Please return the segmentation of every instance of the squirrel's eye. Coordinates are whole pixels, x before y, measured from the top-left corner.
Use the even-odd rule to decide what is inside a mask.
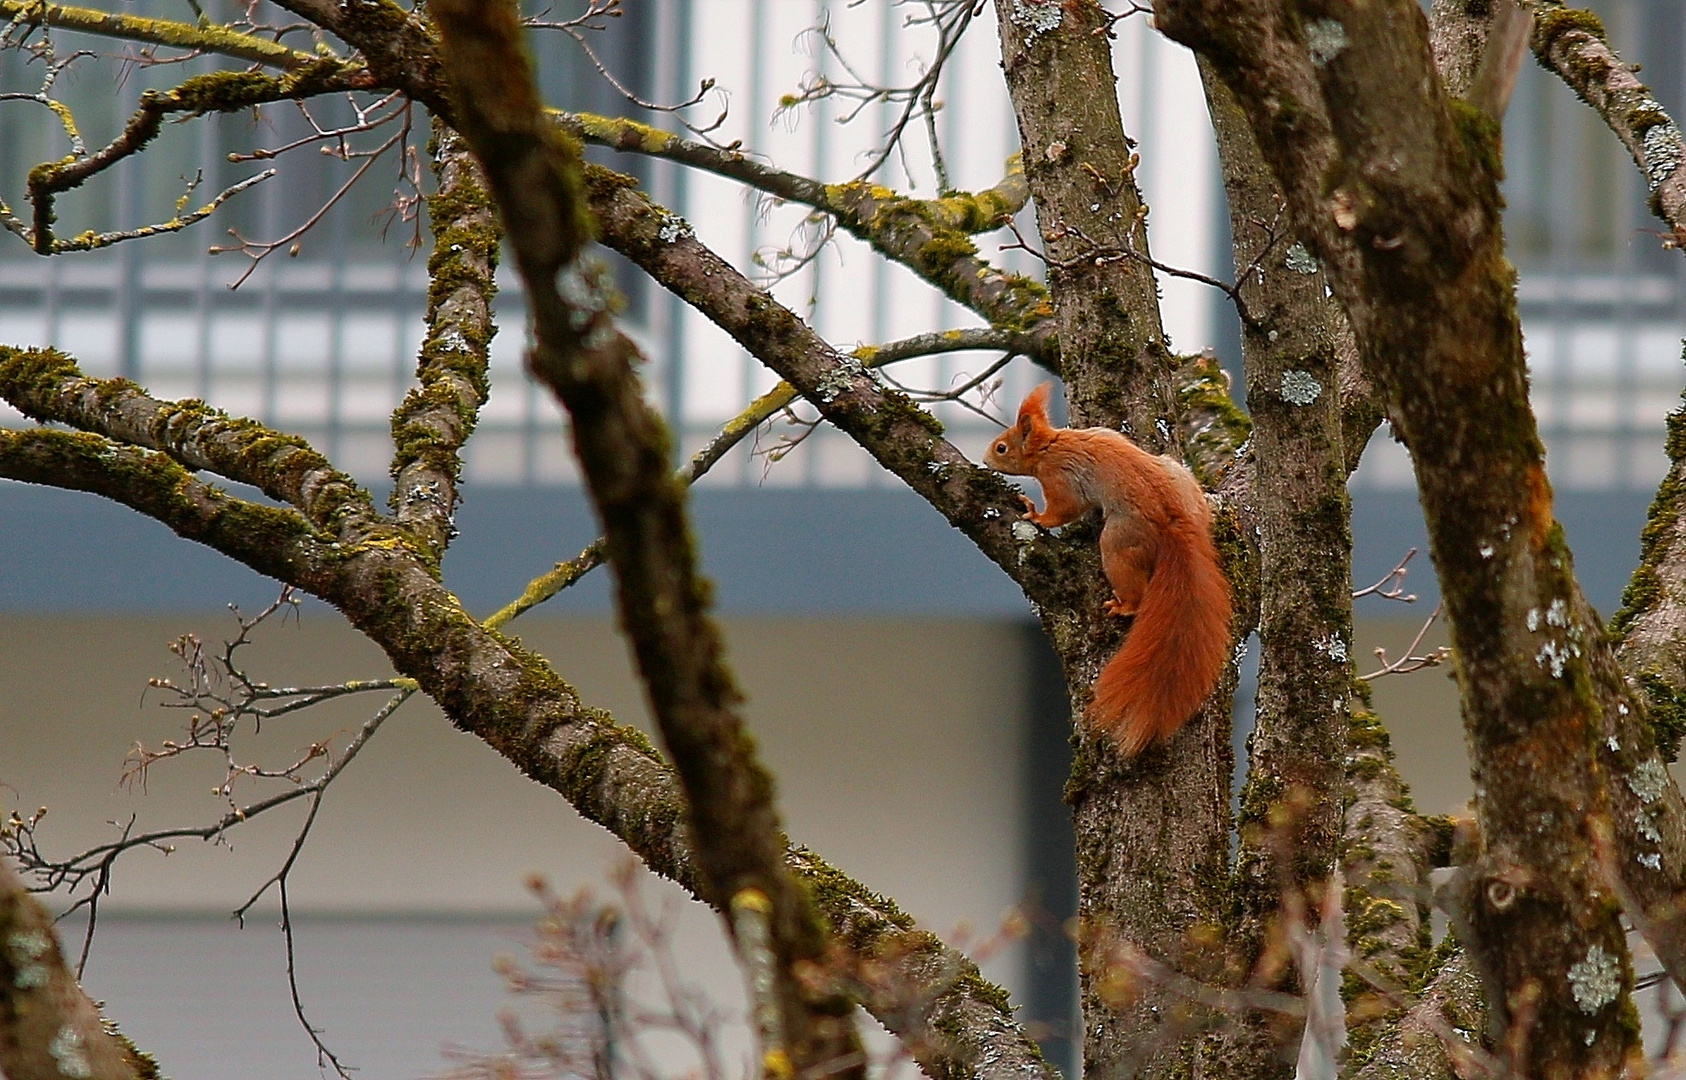
[[[1003,441],[995,443],[995,452],[999,454],[1003,454],[1007,452],[1007,444]]]

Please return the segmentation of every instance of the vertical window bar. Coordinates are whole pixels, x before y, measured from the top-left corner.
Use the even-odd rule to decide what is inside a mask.
[[[142,292],[143,278],[141,256],[135,241],[116,244],[117,284],[118,373],[122,378],[137,379],[139,372],[139,328],[145,307]],[[114,171],[116,219],[113,228],[126,228],[140,224],[141,161],[132,156],[119,162]],[[140,90],[138,77],[121,80],[112,100],[116,130],[121,130],[128,116],[138,105]],[[57,321],[59,313],[54,305],[48,332],[56,341],[58,333]],[[55,269],[60,257],[54,257]]]
[[[323,224],[329,226],[328,251],[329,261],[327,281],[328,294],[324,305],[329,327],[326,363],[329,402],[325,424],[324,443],[338,449],[344,445],[346,425],[345,420],[347,309],[344,293],[347,282],[346,264],[349,257],[344,235],[346,228],[336,227],[343,223],[331,219]],[[334,219],[346,216],[343,202],[331,212]],[[348,229],[353,223],[343,222]]]
[[[812,175],[824,177],[829,164],[830,132],[832,114],[831,99],[823,98],[813,103],[806,121],[810,124]],[[808,295],[816,301],[809,307],[808,316],[823,338],[829,328],[830,305],[823,301],[825,257],[820,254],[811,259],[802,276],[808,280]],[[834,435],[827,425],[821,424],[813,433],[804,451],[801,464],[805,485],[809,487],[822,486],[824,479],[820,449]],[[822,45],[815,45],[818,76],[823,80],[829,77],[830,51]],[[820,25],[829,16],[826,0],[815,0],[811,25]],[[746,390],[751,390],[759,374],[759,363],[752,358],[745,365]],[[801,237],[803,232],[798,225],[796,236]],[[745,393],[745,400],[749,400],[751,393]]]
[[[664,405],[671,433],[676,466],[684,458],[683,373],[687,306],[680,297],[663,289],[651,289],[651,311],[662,311],[661,337],[665,372]],[[689,96],[691,81],[692,0],[663,0],[655,30],[663,63],[654,81],[664,103],[683,101]],[[694,216],[689,203],[688,169],[675,163],[662,163],[656,174],[659,181],[665,178],[667,204],[688,220]],[[659,124],[677,133],[686,134],[673,116],[665,115],[653,118]]]
[[[280,266],[271,258],[257,269],[253,279],[260,287],[260,352],[258,360],[259,398],[258,416],[264,423],[271,423],[275,415],[277,331],[279,298]],[[260,184],[262,233],[259,239],[267,240],[279,236],[285,224],[280,185]],[[260,107],[259,111],[265,120],[274,121],[273,108]],[[334,457],[343,455],[343,447],[335,443],[330,443]],[[340,387],[331,385],[330,392],[337,404]],[[226,379],[227,371],[218,373]]]
[[[203,398],[209,382],[210,348],[210,330],[212,314],[212,299],[211,284],[215,272],[207,244],[202,237],[194,237],[196,251],[192,257],[197,271],[194,293],[195,331],[194,335],[193,378],[199,394]],[[221,174],[219,154],[222,117],[208,114],[199,125],[197,135],[200,174],[205,178],[202,190],[221,191],[218,182]],[[208,59],[194,65],[197,74],[209,73],[215,66]]]

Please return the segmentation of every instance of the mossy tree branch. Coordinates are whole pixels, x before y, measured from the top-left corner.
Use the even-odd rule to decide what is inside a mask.
[[[1039,1054],[1011,1021],[999,993],[965,975],[974,969],[961,957],[945,951],[940,964],[912,965],[907,982],[868,995],[868,1004],[879,1009],[889,1025],[913,1040],[918,1057],[932,1070],[993,1076],[998,1062],[1020,1075],[1041,1068]],[[334,552],[344,577],[317,585],[362,628],[382,643],[404,669],[435,666],[439,626],[431,625],[418,635],[427,645],[398,642],[380,632],[389,629],[397,638],[418,625],[395,615],[385,604],[371,604],[356,586],[363,585],[394,603],[407,587],[423,588],[433,574],[405,541],[393,536],[379,545],[343,547]],[[371,61],[370,85],[396,85],[449,119],[455,111],[441,90],[431,30],[391,4],[368,4],[353,11],[308,1],[287,5],[351,42]],[[948,1022],[958,1016],[975,1014],[988,1019],[987,1030],[947,1029]],[[123,497],[132,505],[158,504],[157,498],[122,494],[115,485],[90,480],[87,485]],[[931,946],[909,943],[909,958],[938,956]],[[437,680],[419,679],[449,702],[452,696]],[[454,604],[438,596],[433,598],[435,615]],[[661,870],[662,853],[651,853],[652,865]],[[923,978],[934,970],[943,976],[937,984]],[[932,1017],[944,1017],[942,1030],[929,1026]],[[862,903],[846,898],[858,917]],[[608,810],[604,819],[618,819],[619,810]],[[480,658],[470,646],[459,655]],[[189,533],[204,533],[189,522]],[[534,730],[530,722],[523,725],[524,733]],[[46,479],[46,469],[34,477]]]
[[[1619,643],[1612,678],[1623,678],[1645,705],[1644,711],[1621,709],[1606,719],[1611,731],[1598,749],[1612,775],[1629,777],[1610,786],[1617,865],[1632,896],[1645,909],[1635,921],[1677,985],[1686,988],[1686,839],[1686,802],[1664,764],[1675,759],[1686,721],[1686,547],[1679,514],[1679,497],[1686,479],[1686,412],[1677,409],[1669,418],[1666,446],[1671,465],[1654,499],[1641,540],[1641,558],[1611,625]],[[1550,0],[1528,0],[1525,5],[1536,16],[1530,42],[1538,61],[1565,81],[1605,122],[1630,153],[1649,185],[1651,210],[1669,228],[1674,246],[1686,245],[1686,172],[1680,128],[1609,43],[1597,15]]]
[[[214,23],[194,24],[146,16],[126,15],[102,10],[30,0],[0,0],[0,20],[24,26],[42,26],[196,52],[212,53],[290,71],[309,67],[323,60],[323,54],[292,49],[280,43]]]
[[[698,573],[682,487],[671,478],[666,427],[646,403],[634,367],[638,350],[612,323],[607,285],[585,256],[591,233],[578,144],[561,139],[540,106],[516,4],[437,0],[432,4],[462,131],[488,177],[528,293],[535,341],[528,367],[569,409],[575,449],[604,528],[607,555],[616,572],[618,605],[661,731],[685,790],[689,821],[707,895],[721,911],[752,986],[765,1075],[776,1078],[823,1073],[864,1078],[865,1060],[846,994],[801,973],[827,961],[827,933],[781,859],[784,843],[770,776],[758,761],[738,708],[742,698],[725,663],[724,644],[708,613],[707,586]]]
[[[1520,0],[1535,15],[1530,44],[1539,63],[1557,75],[1595,111],[1625,147],[1647,181],[1650,209],[1669,228],[1673,246],[1686,246],[1686,148],[1680,128],[1631,67],[1611,47],[1600,19],[1590,11],[1569,7],[1558,0]]]
[[[276,0],[277,5],[343,40],[361,55],[375,85],[400,90],[450,123],[454,112],[445,88],[435,29],[420,12],[412,12],[392,0],[363,0],[357,4],[341,3],[337,0]]]
[[[1349,1059],[1356,1067],[1352,1080],[1397,1080],[1403,1076],[1416,1080],[1466,1080],[1472,1076],[1495,1075],[1496,1061],[1465,1033],[1483,1032],[1488,1018],[1480,981],[1462,954],[1448,958],[1423,990],[1420,998],[1397,1017],[1381,1036],[1364,1048],[1372,1053]]]
[[[1029,345],[1026,337],[1008,332],[977,328],[924,334],[879,346],[861,346],[849,354],[870,369],[902,360],[945,352],[978,349],[1004,349],[1010,352],[1020,352]],[[675,472],[678,483],[692,485],[754,430],[800,397],[794,386],[782,380],[721,427],[721,431]],[[571,560],[557,563],[551,570],[530,581],[523,594],[493,616],[499,626],[560,593],[603,564],[606,548],[602,537],[598,537]]]
[[[1493,976],[1493,1016],[1508,1031],[1522,994],[1535,995],[1524,1071],[1545,1060],[1573,1074],[1620,1069],[1635,1042],[1624,999],[1626,945],[1598,865],[1591,822],[1612,812],[1611,787],[1593,749],[1627,698],[1595,618],[1580,598],[1544,471],[1543,452],[1529,406],[1513,280],[1499,227],[1497,127],[1491,116],[1447,97],[1433,65],[1424,13],[1409,0],[1382,3],[1158,0],[1155,13],[1164,31],[1204,55],[1242,103],[1261,150],[1283,188],[1297,233],[1324,265],[1397,430],[1411,451],[1453,636],[1486,852],[1467,874],[1472,958]]]
[[[999,230],[1004,219],[1017,214],[1030,200],[1020,154],[1009,157],[1002,181],[978,193],[953,192],[931,200],[899,196],[885,188],[864,188],[854,183],[833,185],[771,166],[742,151],[711,146],[627,118],[558,111],[553,113],[561,127],[581,140],[621,151],[671,160],[730,179],[784,200],[842,217],[850,231],[871,227],[847,197],[860,190],[871,190],[878,199],[877,212],[913,213],[940,229],[971,235]]]
[[[80,1077],[89,1080],[150,1080],[159,1076],[157,1064],[104,1021],[97,1006],[82,989],[63,957],[51,916],[25,888],[8,863],[0,859],[0,1073],[15,1080],[57,1080],[62,1077]]]
[[[1175,451],[1173,430],[1160,422],[1174,417],[1177,403],[1170,376],[1176,363],[1165,341],[1147,238],[1145,206],[1133,175],[1137,160],[1124,130],[1115,85],[1106,13],[1096,4],[1029,0],[996,4],[1002,60],[1020,135],[1025,173],[1047,258],[1069,407],[1076,426],[1095,424],[1123,430],[1153,452]],[[1089,257],[1122,250],[1138,257]]]
[[[397,520],[440,556],[456,532],[453,523],[461,465],[460,450],[472,433],[489,391],[489,348],[495,329],[491,311],[501,236],[479,170],[461,136],[441,123],[437,125],[430,150],[437,191],[427,202],[435,246],[429,260],[428,329],[418,357],[416,383],[393,414],[391,425],[395,451],[391,472],[396,485],[391,497]]]
[[[1431,871],[1449,860],[1450,823],[1441,831],[1416,812],[1407,788],[1396,767],[1388,735],[1360,686],[1350,709],[1350,729],[1344,762],[1345,804],[1342,825],[1341,865],[1346,887],[1345,900],[1348,940],[1353,956],[1400,994],[1418,991],[1435,971],[1428,903]],[[1388,1052],[1400,1039],[1399,1027],[1409,1010],[1402,1002],[1387,1002],[1375,988],[1365,988],[1370,1007],[1354,1011],[1355,1021],[1349,1028],[1356,1066]]]
[[[155,518],[183,537],[201,542],[271,577],[305,587],[323,588],[323,569],[334,559],[333,546],[296,511],[255,504],[232,496],[201,480],[165,453],[125,445],[91,433],[64,432],[50,429],[0,430],[0,475],[9,479],[98,494]]]
[[[916,199],[866,181],[829,184],[768,165],[739,150],[708,146],[632,120],[579,113],[554,112],[560,126],[578,138],[621,151],[663,158],[741,182],[747,186],[831,215],[840,227],[890,259],[905,266],[958,303],[973,310],[999,328],[1024,336],[1030,345],[1025,352],[1050,372],[1059,373],[1056,329],[1046,287],[1033,279],[1000,270],[980,255],[971,235],[993,231],[1024,207],[1030,195],[1019,154],[1010,158],[1002,181],[978,193],[956,192],[934,199]]]
[[[106,146],[90,154],[41,163],[28,172],[27,190],[32,209],[32,224],[25,237],[37,254],[48,255],[95,246],[90,235],[63,239],[54,234],[55,198],[144,150],[157,135],[166,116],[178,113],[233,112],[268,102],[302,99],[333,91],[368,88],[367,72],[359,65],[330,58],[319,58],[279,76],[250,72],[216,72],[189,78],[170,91],[144,91],[137,109],[121,133]],[[158,226],[134,234],[138,237],[170,229]]]
[[[1612,798],[1619,804],[1613,819],[1619,866],[1631,892],[1645,908],[1642,924],[1660,933],[1662,939],[1650,942],[1678,985],[1686,985],[1686,908],[1678,899],[1686,894],[1686,804],[1664,763],[1677,760],[1682,732],[1686,730],[1686,523],[1681,514],[1682,492],[1686,492],[1686,406],[1686,401],[1668,417],[1666,447],[1671,465],[1651,505],[1641,540],[1640,563],[1624,593],[1621,607],[1610,626],[1618,641],[1617,658],[1644,708],[1620,714],[1606,749],[1615,767],[1625,766],[1629,775],[1647,778],[1638,785],[1616,785]]]
[[[34,420],[63,423],[137,447],[161,451],[192,470],[207,470],[234,481],[249,484],[274,499],[293,505],[323,536],[332,538],[379,526],[381,520],[368,493],[319,454],[302,437],[280,433],[251,420],[231,417],[196,400],[168,402],[153,398],[133,382],[85,377],[72,359],[56,350],[0,347],[0,397]]]
[[[995,4],[1002,59],[1049,276],[1066,396],[1074,426],[1098,425],[1122,430],[1153,451],[1182,455],[1176,358],[1165,340],[1146,230],[1146,210],[1133,175],[1138,159],[1124,130],[1115,84],[1108,15],[1099,4],[1024,0]],[[1205,709],[1168,745],[1125,763],[1109,742],[1078,725],[1079,748],[1068,790],[1078,841],[1079,914],[1091,943],[1122,935],[1161,964],[1203,981],[1223,981],[1223,961],[1204,935],[1225,923],[1230,781],[1233,767],[1228,704],[1235,682],[1230,672]],[[1166,986],[1152,985],[1123,1002],[1110,986],[1111,968],[1105,949],[1080,952],[1085,1072],[1096,1076],[1137,1065],[1148,1078],[1203,1072],[1198,1042],[1186,1030],[1165,1044],[1166,1020],[1182,1006]],[[1085,702],[1098,669],[1119,648],[1121,628],[1102,614],[1103,580],[1090,569],[1085,592],[1043,609],[1043,626],[1062,658],[1073,703]],[[1255,608],[1250,545],[1239,541],[1233,513],[1246,505],[1221,507],[1217,530],[1227,569],[1250,579],[1234,580],[1237,629],[1247,625]],[[1081,544],[1096,545],[1092,525],[1066,529]]]
[[[1286,238],[1285,201],[1232,94],[1204,60],[1199,67],[1218,142],[1220,166],[1228,198],[1238,287],[1253,318],[1241,328],[1255,463],[1250,494],[1258,530],[1260,668],[1249,764],[1238,816],[1239,842],[1234,879],[1233,971],[1257,974],[1267,942],[1280,935],[1283,909],[1317,911],[1323,886],[1338,863],[1351,693],[1351,537],[1339,342],[1351,334],[1314,258]],[[1267,1025],[1251,1024],[1231,1047],[1231,1069],[1266,1073],[1286,1057]]]
[[[36,429],[0,432],[0,477],[97,494],[121,503],[270,577],[302,588],[333,605],[386,652],[398,672],[417,681],[458,727],[481,738],[530,778],[562,794],[584,817],[607,828],[654,870],[702,898],[704,893],[684,827],[684,802],[675,777],[643,735],[589,706],[539,658],[476,621],[440,583],[416,552],[376,535],[361,544],[336,544],[324,538],[296,512],[237,500],[203,482],[168,455],[83,433]],[[1006,1080],[1051,1075],[1033,1043],[1015,1023],[1005,993],[979,977],[974,963],[917,926],[891,903],[801,848],[785,855],[850,953],[852,966],[880,966],[884,977],[860,987],[862,1004],[909,1045],[928,1074]]]
[[[858,443],[948,519],[1041,604],[1081,595],[1092,583],[1066,556],[1083,548],[1047,534],[1022,542],[1010,530],[1022,509],[1017,490],[992,471],[974,465],[941,435],[941,423],[898,391],[880,386],[860,361],[837,351],[805,322],[702,243],[684,222],[637,190],[632,179],[588,163],[586,173],[591,209],[596,215],[603,244],[621,253],[736,339],[745,349],[795,387],[827,420]],[[1098,576],[1098,554],[1089,549],[1089,568]]]

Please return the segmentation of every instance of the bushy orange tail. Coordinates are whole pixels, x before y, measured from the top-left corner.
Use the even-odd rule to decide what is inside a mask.
[[[1113,736],[1124,755],[1133,756],[1155,741],[1168,739],[1182,727],[1216,685],[1228,653],[1231,613],[1230,595],[1210,536],[1198,524],[1186,520],[1161,535],[1157,561],[1125,643],[1096,679],[1090,721]]]

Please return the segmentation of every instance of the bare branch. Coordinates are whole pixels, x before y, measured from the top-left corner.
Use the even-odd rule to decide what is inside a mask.
[[[74,156],[64,161],[43,163],[30,171],[27,185],[34,218],[27,239],[38,254],[47,255],[99,245],[77,244],[83,238],[59,239],[53,231],[55,197],[141,151],[155,138],[166,115],[179,112],[236,111],[258,104],[368,85],[364,71],[343,61],[321,58],[281,77],[225,72],[195,76],[169,92],[145,91],[138,108],[123,130],[110,144],[92,154]],[[135,232],[136,236],[180,229],[187,221]],[[192,220],[197,220],[220,205],[220,199]],[[243,186],[238,185],[220,198],[227,198]],[[105,243],[130,237],[119,235]]]
[[[6,852],[19,861],[23,871],[33,878],[32,891],[65,890],[73,895],[83,884],[91,882],[89,892],[74,903],[69,910],[96,909],[118,859],[126,853],[145,848],[168,854],[173,850],[175,841],[190,839],[214,841],[248,821],[304,798],[316,799],[358,753],[390,715],[415,691],[403,688],[370,719],[361,726],[344,751],[317,780],[235,807],[212,822],[199,825],[185,825],[137,833],[132,831],[132,821],[118,839],[91,847],[65,858],[52,858],[41,851],[35,839],[35,818],[15,817],[7,822],[2,836]],[[241,916],[271,885],[278,884],[281,874],[272,878],[234,914]],[[308,825],[295,842],[294,853],[301,848]]]
[[[935,119],[940,107],[934,98],[946,66],[974,18],[984,9],[974,0],[925,0],[926,14],[907,17],[903,27],[930,26],[937,33],[929,63],[921,63],[919,77],[908,86],[880,86],[856,71],[832,34],[828,14],[805,34],[817,39],[853,82],[812,74],[796,92],[781,101],[778,112],[782,113],[816,102],[841,98],[854,104],[836,119],[840,124],[854,121],[869,104],[900,105],[898,113],[856,180],[867,180],[880,170],[893,154],[902,153],[905,161],[904,135],[915,119],[924,123],[938,191],[947,195],[950,186],[942,148],[936,134]]]
[[[1413,603],[1417,598],[1416,594],[1407,594],[1403,592],[1404,583],[1408,572],[1407,565],[1418,552],[1417,548],[1411,547],[1393,569],[1372,585],[1352,592],[1351,598],[1355,600],[1372,594],[1382,599],[1395,600],[1405,603]]]
[[[366,158],[349,178],[303,222],[278,239],[267,241],[252,240],[241,235],[235,228],[227,231],[239,242],[233,245],[213,246],[207,250],[211,256],[235,251],[249,259],[249,265],[229,287],[235,289],[245,282],[267,256],[282,248],[297,250],[296,242],[324,219],[332,208],[340,202],[389,149],[406,144],[410,130],[408,103],[394,115],[403,117],[403,126],[376,149],[359,155]]]
[[[619,0],[592,0],[587,9],[575,18],[559,21],[527,20],[525,24],[533,28],[559,30],[571,37],[601,77],[627,102],[643,110],[671,115],[686,130],[716,146],[710,135],[726,121],[728,96],[717,88],[714,78],[701,79],[697,92],[686,100],[670,104],[646,100],[632,90],[608,68],[582,30],[603,30],[602,18],[617,17],[622,13]],[[684,111],[699,104],[713,93],[721,109],[712,122],[701,126],[692,123],[684,116]]]
[[[1359,677],[1367,682],[1389,674],[1406,674],[1426,668],[1437,667],[1451,658],[1453,652],[1449,646],[1440,646],[1426,654],[1418,655],[1416,651],[1441,612],[1444,605],[1438,604],[1424,622],[1400,659],[1393,661],[1388,661],[1385,647],[1378,647],[1373,651],[1383,667]]]

